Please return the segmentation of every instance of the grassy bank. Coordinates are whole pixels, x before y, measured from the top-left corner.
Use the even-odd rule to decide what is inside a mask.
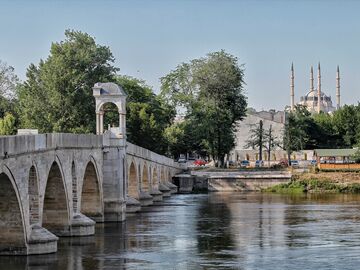
[[[266,192],[283,193],[344,193],[360,193],[360,187],[359,174],[356,174],[351,177],[351,175],[335,175],[333,174],[329,175],[323,173],[319,174],[309,174],[295,175],[291,182],[284,184],[280,184],[263,190]]]

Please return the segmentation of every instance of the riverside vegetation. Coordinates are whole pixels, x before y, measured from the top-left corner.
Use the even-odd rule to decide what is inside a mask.
[[[272,187],[267,188],[263,190],[264,192],[283,193],[292,193],[290,194],[299,193],[360,193],[360,173],[345,173],[335,172],[333,173],[310,173],[306,174],[294,175],[291,182],[283,184],[276,185]]]

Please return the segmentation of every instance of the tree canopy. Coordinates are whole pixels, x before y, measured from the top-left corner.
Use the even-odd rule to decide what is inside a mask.
[[[94,99],[92,95],[92,87],[97,82],[112,81],[115,73],[118,69],[113,66],[114,58],[109,48],[96,44],[95,39],[87,34],[79,31],[65,30],[65,41],[52,43],[49,57],[44,62],[42,59],[38,65],[31,64],[28,69],[26,75],[27,79],[18,90],[19,106],[19,112],[22,127],[27,128],[37,128],[41,132],[64,132],[83,133],[94,132],[95,120]]]
[[[142,81],[138,79],[117,74],[118,68],[114,67],[114,58],[109,48],[96,43],[94,38],[85,33],[66,29],[64,41],[52,43],[49,55],[46,60],[40,60],[38,65],[31,64],[28,68],[25,82],[17,89],[18,99],[18,105],[17,110],[20,116],[20,123],[22,128],[37,128],[41,132],[55,132],[88,133],[95,131],[95,102],[92,92],[93,85],[97,82],[114,82],[122,86],[127,93],[127,123],[128,141],[159,153],[165,153],[168,147],[164,134],[164,130],[170,123],[175,114],[173,107],[168,105],[163,98],[154,94],[153,90]],[[106,104],[105,126],[118,123],[118,113],[112,104]]]
[[[222,164],[225,156],[234,147],[235,141],[236,121],[242,120],[246,113],[247,100],[243,93],[244,81],[244,71],[243,66],[239,65],[237,58],[223,51],[210,53],[205,57],[193,60],[188,63],[181,63],[177,68],[161,79],[162,84],[161,93],[164,98],[171,104],[185,111],[185,121],[188,122],[182,126],[192,126],[184,131],[191,132],[191,137],[196,143],[199,149],[206,149],[207,153]]]
[[[331,114],[327,114],[322,112],[318,114],[311,114],[303,107],[297,106],[294,112],[288,113],[287,120],[284,132],[284,149],[291,152],[294,151],[306,149],[325,148],[349,148],[359,146],[360,142],[360,104],[356,105],[345,105]]]
[[[152,89],[143,81],[127,76],[116,76],[116,82],[123,87],[127,94],[127,137],[128,141],[146,148],[155,152],[164,154],[168,151],[167,142],[164,133],[165,128],[170,125],[175,115],[175,111],[173,107],[169,105],[159,96],[155,95]]]

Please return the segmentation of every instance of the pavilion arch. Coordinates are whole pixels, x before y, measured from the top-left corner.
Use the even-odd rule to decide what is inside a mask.
[[[12,254],[26,254],[27,250],[26,244],[26,240],[25,225],[23,217],[24,217],[21,205],[21,202],[17,187],[13,177],[10,171],[7,167],[5,172],[0,173],[0,214],[2,221],[0,224],[0,255]]]
[[[134,161],[131,161],[128,172],[128,195],[133,198],[138,199],[139,197],[138,178],[138,176],[135,163]]]
[[[65,183],[61,169],[61,167],[57,161],[54,161],[51,166],[48,174],[45,192],[44,197],[43,207],[42,226],[54,233],[58,235],[67,235],[70,229],[69,227],[70,223],[69,212],[67,200],[67,196]]]
[[[152,170],[152,183],[153,189],[159,189],[159,180],[157,167],[155,166]]]
[[[107,126],[115,127],[120,125],[119,121],[120,115],[119,110],[120,112],[120,109],[116,103],[112,102],[108,101],[110,102],[105,102],[101,104],[99,111],[101,122],[100,120],[99,126],[100,124],[100,129],[103,133],[104,129],[107,129]],[[116,119],[116,121],[113,120]],[[108,117],[105,116],[107,115]]]
[[[149,178],[150,180],[148,169],[147,163],[145,161],[143,165],[142,176],[141,191],[148,192],[150,191],[150,183]]]
[[[104,122],[103,120],[104,112],[103,108],[104,104],[109,103],[115,104],[118,110],[119,116],[119,128],[120,134],[125,135],[126,131],[126,94],[122,87],[114,83],[99,83],[94,84],[93,91],[93,95],[95,98],[96,123],[96,128],[97,134],[103,134],[103,128]]]
[[[93,159],[92,159],[87,163],[84,174],[83,181],[81,196],[81,212],[87,216],[97,221],[103,221],[103,199],[101,195],[102,191],[101,186],[99,181],[98,172],[95,163]]]
[[[40,214],[39,209],[39,183],[37,171],[34,165],[32,165],[29,171],[28,182],[28,196],[29,204],[29,219],[30,225],[38,224],[40,222],[39,215]]]

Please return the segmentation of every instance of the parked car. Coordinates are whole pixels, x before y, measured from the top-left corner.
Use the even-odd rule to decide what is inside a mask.
[[[187,162],[185,158],[181,157],[180,157],[177,162],[180,163],[186,163]]]
[[[288,167],[289,164],[287,159],[281,159],[278,164],[279,166],[284,167]]]
[[[317,164],[317,160],[311,160],[310,163],[312,166],[316,166]]]
[[[197,159],[192,163],[196,166],[205,166],[207,163],[205,160],[201,159]]]
[[[263,167],[264,165],[264,161],[262,160],[256,160],[255,165],[255,167]]]
[[[297,160],[291,160],[290,164],[291,164],[292,167],[299,167],[299,161]]]
[[[243,160],[240,162],[240,166],[244,168],[249,167],[250,166],[250,162],[247,160]]]
[[[229,160],[228,162],[228,166],[231,167],[236,167],[236,162],[232,160]]]

